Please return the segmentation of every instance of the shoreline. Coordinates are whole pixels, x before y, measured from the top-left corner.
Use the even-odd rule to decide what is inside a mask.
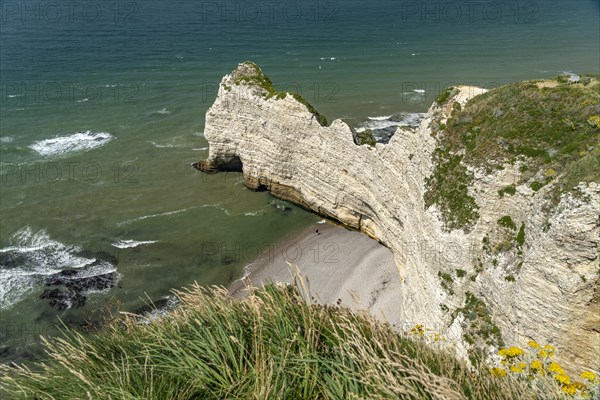
[[[310,226],[296,233],[290,234],[245,267],[244,277],[233,282],[227,287],[231,296],[237,298],[244,297],[247,293],[247,286],[260,287],[268,283],[294,283],[296,268],[310,294],[312,301],[322,304],[342,305],[357,311],[366,311],[378,319],[403,330],[408,329],[410,324],[397,318],[402,305],[397,294],[400,289],[401,279],[392,252],[380,243],[361,232],[325,220]]]

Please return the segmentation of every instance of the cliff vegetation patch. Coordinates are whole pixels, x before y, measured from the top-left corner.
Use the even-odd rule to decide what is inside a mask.
[[[451,115],[445,124],[440,124],[436,134],[438,147],[434,155],[435,171],[427,181],[425,201],[427,207],[435,203],[442,213],[447,230],[461,228],[468,230],[478,219],[477,206],[474,200],[467,192],[474,178],[467,167],[480,168],[489,173],[502,168],[504,164],[520,163],[520,180],[515,184],[526,184],[536,191],[547,185],[552,185],[546,196],[556,205],[562,193],[576,191],[576,186],[581,182],[600,181],[600,84],[597,76],[588,75],[577,84],[569,84],[558,79],[551,85],[540,85],[539,81],[515,83],[500,87],[475,97],[463,107],[453,106]],[[453,90],[449,88],[439,96],[438,103],[451,101]],[[500,196],[515,194],[515,187],[509,186],[499,192]]]
[[[297,101],[305,106],[311,114],[313,114],[321,126],[327,126],[328,124],[326,117],[321,114],[307,101],[298,93],[292,92],[283,92],[277,91],[269,77],[264,74],[258,65],[250,61],[246,61],[235,71],[233,76],[234,84],[239,85],[253,86],[262,90],[263,94],[263,98],[267,99],[274,98],[278,100],[285,98],[289,93]]]

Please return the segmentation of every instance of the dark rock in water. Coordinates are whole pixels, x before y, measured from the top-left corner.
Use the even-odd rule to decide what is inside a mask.
[[[94,276],[78,277],[80,271],[76,270],[65,270],[55,274],[51,275],[46,278],[46,286],[55,286],[55,289],[47,289],[39,296],[44,299],[49,299],[49,304],[53,307],[58,307],[59,310],[64,310],[73,307],[80,307],[84,305],[86,301],[85,293],[92,291],[100,291],[112,288],[115,284],[117,276],[113,273],[108,273]]]
[[[49,299],[49,303],[52,307],[56,307],[60,310],[65,310],[71,307],[82,307],[85,303],[86,297],[80,293],[70,289],[63,290],[56,288],[54,289],[46,289],[40,297],[45,299]]]
[[[156,300],[152,300],[152,304],[145,304],[142,306],[135,308],[131,313],[139,315],[144,315],[158,309],[165,309],[170,308],[170,304],[174,302],[173,298],[165,297]]]
[[[86,258],[97,259],[95,264],[101,261],[104,261],[113,265],[117,265],[119,259],[113,254],[109,253],[105,251],[98,251],[82,250],[76,254],[81,257]]]
[[[0,346],[0,359],[8,357],[11,353],[15,352],[8,346]]]
[[[373,130],[373,134],[376,138],[378,143],[387,144],[391,139],[394,135],[398,127],[399,126],[389,126],[389,127],[378,129]]]

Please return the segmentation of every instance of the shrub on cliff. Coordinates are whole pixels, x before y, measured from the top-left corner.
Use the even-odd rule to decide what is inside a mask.
[[[342,399],[350,398],[459,399],[509,399],[558,398],[511,376],[496,377],[486,368],[471,368],[440,348],[434,349],[416,336],[401,336],[389,325],[376,322],[372,317],[355,313],[346,308],[311,304],[295,287],[270,286],[254,291],[244,300],[232,299],[224,289],[193,286],[178,295],[183,303],[172,314],[147,324],[141,324],[138,317],[130,315],[110,324],[105,331],[90,336],[69,331],[64,338],[46,342],[47,359],[29,367],[1,366],[0,394],[4,389],[4,398],[53,399]]]

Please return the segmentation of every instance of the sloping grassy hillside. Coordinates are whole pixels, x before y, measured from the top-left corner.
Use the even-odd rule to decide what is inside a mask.
[[[47,344],[48,359],[32,367],[1,367],[3,398],[42,399],[342,399],[354,398],[375,399],[511,399],[556,398],[553,394],[529,387],[509,376],[499,377],[490,374],[487,368],[471,370],[462,362],[440,349],[434,349],[416,336],[400,336],[390,326],[375,322],[371,317],[358,315],[342,307],[310,305],[294,288],[271,286],[258,290],[243,300],[233,300],[224,289],[206,289],[196,286],[180,294],[183,304],[171,314],[150,324],[141,324],[132,316],[111,324],[105,332],[93,335],[83,335],[68,331],[66,338]]]
[[[556,204],[563,192],[572,192],[580,182],[600,181],[600,85],[597,77],[585,76],[579,84],[569,85],[561,78],[549,81],[533,81],[511,84],[494,89],[469,101],[464,108],[454,102],[452,114],[445,125],[440,125],[435,131],[439,145],[434,157],[436,169],[428,182],[428,190],[425,196],[427,206],[437,204],[445,217],[447,229],[469,229],[478,218],[477,206],[467,190],[473,179],[466,166],[481,168],[489,173],[508,164],[519,163],[522,175],[519,184],[526,184],[536,191],[547,185],[553,185],[548,195],[551,204]],[[452,90],[448,89],[437,100],[442,106],[451,99]]]

